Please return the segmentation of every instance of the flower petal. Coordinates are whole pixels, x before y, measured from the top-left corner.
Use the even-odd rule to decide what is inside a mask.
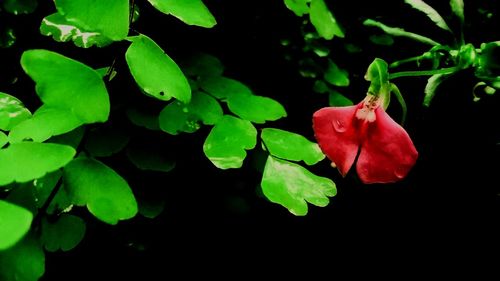
[[[313,116],[313,127],[316,138],[321,149],[331,161],[335,163],[340,173],[345,176],[353,164],[359,149],[358,131],[354,123],[355,113],[359,106],[335,107],[329,107],[323,108],[315,112]]]
[[[363,183],[386,183],[399,181],[405,177],[417,161],[418,153],[411,140],[407,132],[398,124],[381,108],[375,109],[376,120],[368,126],[366,133],[366,137],[361,145],[361,150],[356,166],[358,175]]]

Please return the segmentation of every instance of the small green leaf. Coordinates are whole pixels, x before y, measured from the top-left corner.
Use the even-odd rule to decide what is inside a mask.
[[[116,127],[104,126],[106,127],[102,127],[96,128],[87,132],[86,141],[84,147],[92,156],[97,157],[107,157],[112,155],[122,150],[127,144],[130,138],[128,134],[123,130]]]
[[[323,0],[312,0],[310,6],[310,18],[311,22],[316,29],[319,34],[325,39],[330,40],[335,36],[342,38],[345,36],[340,26],[331,12]]]
[[[453,32],[451,30],[445,21],[437,11],[432,7],[423,1],[421,0],[405,0],[405,4],[406,3],[410,5],[415,9],[420,11],[424,13],[439,27],[447,31]]]
[[[370,84],[368,92],[372,94],[372,95],[376,95],[388,93],[388,88],[390,84],[389,81],[388,64],[383,60],[379,58],[375,58],[373,62],[370,64],[364,77],[366,81],[370,81]]]
[[[424,98],[423,105],[427,107],[431,105],[430,104],[434,97],[437,89],[441,83],[445,81],[450,75],[451,74],[436,74],[431,76],[428,80],[424,90],[425,95]]]
[[[11,144],[9,147],[0,150],[0,186],[14,182],[25,182],[42,177],[47,173],[54,171],[64,166],[73,159],[76,152],[73,148],[64,145],[44,143],[34,143],[27,142]]]
[[[209,10],[204,4],[201,0],[185,0],[181,1],[175,0],[148,0],[156,9],[168,15],[171,14],[185,23],[189,25],[194,25],[207,28],[210,28],[216,25],[216,21],[214,17]]]
[[[123,40],[128,35],[129,25],[129,0],[108,0],[104,1],[88,0],[54,0],[55,4],[59,13],[66,18],[69,23],[72,23],[88,32],[92,32],[101,33],[102,35],[115,41]]]
[[[53,52],[45,50],[30,50],[24,52],[21,59],[21,63],[24,70],[36,83],[36,91],[45,105],[56,108],[68,110],[80,120],[85,123],[105,122],[108,118],[110,108],[110,104],[108,94],[105,86],[99,74],[91,68],[79,62]]]
[[[22,142],[24,140],[32,140],[36,142],[43,142],[51,137],[67,133],[82,125],[83,122],[74,115],[68,110],[46,106],[45,105],[41,107],[34,113],[33,118],[25,120],[13,128],[9,135],[10,143]]]
[[[76,247],[84,237],[86,229],[85,222],[79,217],[67,214],[63,214],[58,217],[57,221],[50,222],[46,219],[42,220],[42,228],[41,241],[47,251],[52,252],[59,250],[68,251]]]
[[[202,77],[221,76],[224,70],[224,66],[220,60],[214,56],[208,54],[202,53],[198,53],[189,58],[188,60],[182,63],[182,68],[185,73],[190,76],[197,77]]]
[[[453,12],[459,19],[462,24],[464,23],[464,1],[462,0],[450,0],[450,5]]]
[[[295,161],[303,161],[308,165],[313,165],[325,158],[325,156],[317,144],[308,140],[301,135],[278,129],[270,128],[264,128],[261,134],[261,137],[266,147],[269,151],[271,155],[288,160]]]
[[[128,159],[138,168],[142,170],[148,170],[164,172],[168,172],[172,170],[175,166],[175,161],[169,158],[160,151],[154,147],[148,146],[141,146],[135,145],[127,147],[127,151],[126,151]]]
[[[8,143],[8,139],[7,135],[6,135],[2,132],[0,130],[0,148],[1,148],[6,144]]]
[[[87,31],[67,21],[65,17],[58,13],[51,14],[43,19],[40,28],[41,35],[52,36],[53,39],[58,42],[64,42],[73,41],[75,45],[79,47],[88,48],[93,46],[102,47],[109,45],[113,41],[98,32],[92,31]]]
[[[0,130],[8,131],[18,124],[27,119],[31,117],[31,112],[27,109],[26,109],[21,101],[13,96],[0,92]]]
[[[24,208],[18,206],[10,203],[6,201],[0,200],[0,251],[10,248],[23,238],[30,228],[33,217],[32,213]]]
[[[306,215],[308,210],[307,202],[317,206],[323,207],[328,205],[329,201],[328,197],[336,196],[336,187],[333,181],[327,178],[316,176],[301,166],[290,162],[273,158],[269,155],[265,168],[261,184],[264,195],[272,202],[282,205],[295,215],[300,216]]]
[[[339,92],[335,90],[329,89],[329,105],[332,106],[338,107],[345,106],[349,106],[353,105],[353,102],[349,99],[343,95]]]
[[[392,46],[394,43],[394,39],[390,36],[386,34],[383,34],[379,35],[372,35],[369,37],[370,41],[374,43],[375,44],[385,46]]]
[[[379,28],[384,32],[390,35],[395,36],[405,37],[422,43],[427,44],[434,46],[436,46],[443,45],[427,37],[414,33],[405,31],[404,29],[395,27],[391,27],[384,24],[380,22],[370,19],[366,19],[363,23],[363,25],[367,26],[371,26]]]
[[[102,221],[112,225],[117,224],[119,220],[129,219],[133,217],[137,214],[137,203],[133,194],[127,182],[113,170],[99,161],[89,158],[82,157],[75,159],[66,166],[64,170],[64,179],[65,187],[72,201],[75,205],[82,206],[86,205],[89,211],[96,217]]]
[[[247,95],[252,95],[252,92],[247,86],[236,80],[224,77],[211,77],[211,78],[203,80],[201,86],[202,89],[216,98],[224,100],[231,96],[236,95],[240,96]]]
[[[313,91],[323,94],[323,93],[327,93],[329,89],[328,85],[322,80],[316,80],[313,86]]]
[[[25,14],[29,14],[34,12],[38,5],[37,0],[4,0],[3,6],[6,11],[15,15]]]
[[[308,14],[309,12],[309,7],[308,3],[312,1],[310,0],[284,0],[284,2],[287,8],[296,14],[297,16],[301,17],[305,14]]]
[[[331,84],[335,86],[346,87],[344,86],[349,86],[350,82],[349,79],[349,75],[347,71],[343,69],[340,69],[333,61],[329,59],[328,62],[328,67],[325,73],[324,74],[324,79]]]
[[[163,200],[149,200],[141,199],[143,200],[139,200],[139,213],[143,216],[147,218],[153,219],[154,218],[161,214],[165,207],[165,201]]]
[[[150,130],[160,130],[158,117],[159,113],[155,114],[150,111],[152,110],[147,110],[136,108],[129,108],[126,112],[128,118],[134,125],[146,128]]]
[[[203,148],[206,157],[217,167],[221,169],[237,168],[241,167],[246,156],[246,150],[253,149],[256,144],[256,140],[257,132],[254,126],[248,121],[237,118],[226,114],[212,129],[205,141]]]
[[[139,86],[145,93],[158,99],[167,101],[173,97],[185,103],[189,102],[191,98],[191,90],[188,81],[178,66],[155,42],[145,35],[141,35],[132,38],[132,43],[126,52],[126,60],[130,70],[135,80]]]
[[[31,235],[27,235],[25,238],[13,247],[0,253],[0,280],[11,281],[37,281],[41,277],[42,277],[45,271],[45,257],[44,252],[38,240],[37,240]]]

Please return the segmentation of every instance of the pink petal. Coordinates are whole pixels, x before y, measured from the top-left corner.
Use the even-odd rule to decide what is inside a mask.
[[[381,108],[375,109],[376,121],[368,125],[365,137],[361,146],[361,151],[357,163],[357,172],[360,179],[365,183],[384,183],[395,182],[404,178],[417,161],[418,153],[411,140],[407,132],[398,124]]]
[[[313,116],[313,127],[316,138],[321,149],[331,161],[335,163],[340,173],[345,176],[353,164],[359,149],[359,144],[357,128],[354,123],[355,113],[359,106],[349,106],[347,107],[329,107],[323,108],[315,112]]]

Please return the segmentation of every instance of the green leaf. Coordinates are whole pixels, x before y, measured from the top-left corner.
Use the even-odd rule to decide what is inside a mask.
[[[437,89],[441,83],[445,81],[450,75],[451,74],[436,74],[431,76],[428,80],[424,90],[425,95],[424,98],[423,105],[427,107],[431,105],[430,104],[434,97]]]
[[[313,87],[313,91],[314,91],[321,94],[327,93],[329,90],[329,88],[327,84],[322,80],[316,80],[314,83]]]
[[[353,102],[349,99],[343,95],[339,92],[335,90],[329,89],[329,105],[331,106],[340,107],[345,106],[349,106],[353,105]]]
[[[152,130],[160,130],[158,117],[159,113],[155,114],[150,111],[152,110],[145,110],[137,108],[129,108],[126,112],[128,118],[134,125],[146,128]]]
[[[41,277],[42,277],[45,271],[45,257],[44,252],[38,240],[31,236],[33,235],[29,235],[13,247],[0,253],[0,280],[13,281],[37,281]]]
[[[123,130],[116,127],[111,126],[105,126],[89,130],[86,136],[86,141],[83,147],[94,157],[107,157],[112,155],[122,150],[127,144],[130,138],[128,134]]]
[[[382,34],[380,35],[371,35],[369,38],[370,41],[375,44],[385,46],[392,46],[394,43],[394,39],[390,36],[386,34]]]
[[[335,18],[323,0],[312,0],[310,6],[310,20],[313,25],[316,29],[319,34],[325,39],[330,40],[335,36],[342,38],[345,36],[340,26],[337,22]]]
[[[47,251],[52,252],[59,250],[68,251],[76,247],[84,237],[86,229],[85,222],[79,217],[67,214],[63,214],[58,217],[57,221],[50,222],[46,219],[42,220],[42,228],[41,241]]]
[[[405,0],[405,4],[406,3],[410,5],[415,9],[420,11],[424,13],[439,27],[445,30],[452,32],[451,30],[445,21],[437,11],[432,7],[423,1],[421,0]]]
[[[7,135],[6,135],[2,132],[0,130],[0,148],[1,148],[6,144],[8,143],[8,139]]]
[[[159,117],[160,128],[164,131],[174,135],[178,134],[180,132],[186,132],[191,133],[197,131],[200,127],[199,121],[206,125],[214,125],[222,117],[223,113],[221,106],[213,97],[201,92],[195,92],[190,103],[188,104],[183,104],[179,102],[175,102],[171,103],[164,108],[160,114]]]
[[[217,167],[221,169],[237,168],[241,167],[246,156],[246,150],[253,149],[256,144],[256,140],[257,132],[254,126],[248,121],[237,118],[226,114],[212,129],[205,141],[203,147],[204,152],[207,158]]]
[[[53,137],[48,140],[48,142],[53,143],[61,144],[70,146],[74,148],[76,150],[81,142],[85,133],[85,127],[79,127],[67,133]]]
[[[370,64],[364,77],[366,81],[370,81],[370,84],[368,92],[373,95],[376,95],[388,93],[389,81],[388,64],[383,60],[379,58],[375,58],[373,62]]]
[[[113,170],[99,161],[89,158],[82,157],[75,159],[66,166],[64,170],[64,179],[65,187],[72,201],[75,205],[82,206],[86,205],[89,211],[96,217],[102,221],[112,225],[117,224],[119,220],[129,219],[133,217],[137,214],[137,203],[133,194],[127,182]]]
[[[31,112],[27,109],[26,109],[21,101],[13,96],[0,92],[0,130],[8,131],[21,122],[31,117]]]
[[[10,203],[6,201],[0,200],[0,251],[10,248],[23,238],[30,228],[33,217],[32,213],[24,208],[18,206]]]
[[[265,97],[253,95],[251,90],[245,85],[238,81],[224,77],[213,77],[202,82],[201,88],[216,98],[226,101],[230,110],[241,118],[252,122],[261,124],[267,121],[273,121],[287,116],[286,112],[282,105],[275,100]]]
[[[79,47],[88,48],[93,46],[102,47],[109,45],[113,41],[98,32],[92,31],[87,31],[84,29],[79,27],[73,23],[68,22],[65,17],[58,13],[51,14],[43,19],[40,28],[41,35],[52,36],[53,39],[58,42],[64,42],[73,41],[75,45]]]
[[[410,32],[408,32],[401,28],[393,27],[388,26],[380,22],[372,20],[373,19],[366,19],[363,23],[363,25],[367,26],[371,26],[379,28],[386,33],[390,35],[395,36],[405,37],[422,43],[427,44],[434,46],[435,46],[443,45],[427,37],[417,34]]]
[[[128,147],[126,152],[129,160],[138,168],[142,170],[148,170],[164,172],[168,172],[172,170],[175,166],[175,161],[169,158],[165,155],[158,149],[154,147],[148,146],[142,146],[134,145]]]
[[[171,14],[185,23],[189,25],[194,25],[207,28],[210,28],[216,25],[216,21],[214,17],[209,10],[204,4],[201,0],[185,0],[181,1],[175,0],[148,0],[156,9],[168,15]]]
[[[290,162],[273,158],[269,155],[265,168],[261,184],[264,195],[272,202],[282,205],[295,215],[300,216],[306,215],[308,210],[307,202],[317,206],[323,207],[328,205],[329,201],[328,197],[336,196],[336,187],[333,181],[327,178],[316,176],[301,166]]]
[[[102,35],[115,41],[123,40],[128,35],[129,25],[129,0],[108,0],[104,1],[88,0],[54,0],[55,4],[59,13],[66,18],[69,23],[72,23],[88,32],[92,32],[101,33]]]
[[[246,95],[253,95],[252,91],[244,84],[236,80],[224,77],[212,77],[208,79],[202,80],[201,87],[202,89],[213,96],[218,99],[222,99],[223,100],[235,95],[241,96]]]
[[[317,144],[308,140],[301,135],[278,129],[270,128],[264,128],[261,134],[261,137],[266,147],[269,151],[271,155],[288,160],[295,161],[303,161],[308,165],[313,165],[325,158],[325,156]]]
[[[308,14],[309,12],[309,7],[308,3],[312,1],[310,0],[284,0],[284,2],[287,8],[296,14],[297,16],[301,17],[305,14]]]
[[[347,71],[343,69],[340,69],[330,58],[328,61],[328,67],[325,73],[324,74],[324,79],[331,84],[335,86],[346,87],[344,86],[349,86],[350,82],[349,79],[349,75]]]
[[[24,70],[36,83],[36,91],[45,105],[69,111],[84,123],[105,122],[108,118],[110,107],[109,97],[105,86],[99,74],[91,68],[79,62],[53,52],[45,50],[30,50],[24,52],[21,59],[21,63]]]
[[[29,211],[35,216],[37,215],[38,209],[35,195],[34,195],[32,182],[27,183],[15,183],[10,185],[11,189],[8,195],[4,200],[8,202],[24,208]]]
[[[34,12],[38,5],[37,0],[4,0],[3,4],[5,11],[6,11],[15,15],[25,14],[29,14]]]
[[[161,214],[165,207],[165,201],[161,200],[149,200],[141,199],[143,200],[139,200],[139,213],[143,216],[147,218],[153,219],[154,218]]]
[[[33,118],[23,121],[12,129],[9,135],[9,139],[11,143],[21,142],[24,140],[32,140],[36,142],[43,142],[47,140],[51,137],[67,133],[82,125],[83,122],[74,115],[68,110],[46,106],[45,105],[41,107],[34,113]]]
[[[191,98],[191,90],[188,81],[178,66],[155,42],[145,35],[141,35],[132,38],[132,43],[126,52],[126,60],[132,75],[139,86],[145,93],[158,99],[167,101],[173,97],[185,103],[189,102]]]
[[[463,0],[450,0],[450,5],[453,12],[459,19],[462,24],[464,23],[464,4]]]
[[[202,53],[198,53],[189,58],[187,61],[183,62],[181,67],[186,74],[190,76],[197,77],[202,77],[221,76],[224,70],[224,67],[221,61],[216,57],[208,54]]]
[[[47,199],[49,198],[50,194],[59,182],[62,175],[62,170],[58,170],[47,174],[43,177],[35,180],[29,183],[30,187],[29,187],[32,191],[33,195],[35,199],[35,204],[37,208],[41,208],[45,204]]]
[[[0,149],[0,186],[14,182],[25,182],[42,177],[47,173],[52,172],[64,166],[73,159],[76,152],[73,148],[64,145],[44,143],[34,143],[26,142],[24,143],[15,143],[4,149]]]

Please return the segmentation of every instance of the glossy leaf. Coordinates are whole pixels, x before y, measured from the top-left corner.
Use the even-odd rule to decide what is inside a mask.
[[[183,104],[179,102],[175,102],[171,103],[164,108],[160,114],[159,117],[160,128],[164,131],[174,135],[178,134],[180,132],[184,132],[191,133],[197,131],[200,127],[200,122],[206,125],[214,125],[222,117],[223,113],[221,106],[213,97],[201,92],[195,92],[190,103],[188,104]]]
[[[145,110],[137,108],[129,108],[126,112],[128,118],[134,125],[146,128],[152,130],[160,130],[159,124],[158,115],[150,112],[152,110]]]
[[[329,105],[332,106],[338,107],[341,106],[349,106],[353,105],[353,102],[349,99],[343,95],[339,92],[335,90],[329,89]]]
[[[110,107],[109,97],[105,86],[99,74],[91,68],[79,62],[53,52],[45,50],[30,50],[24,52],[21,59],[21,63],[24,70],[36,83],[36,91],[45,105],[68,110],[80,120],[85,123],[103,122],[107,120],[109,115]]]
[[[246,150],[253,149],[256,144],[256,140],[257,132],[254,126],[248,121],[237,118],[226,114],[212,129],[205,141],[203,148],[205,154],[210,161],[217,167],[221,169],[237,168],[241,167],[246,156]]]
[[[344,33],[332,13],[328,8],[324,0],[312,0],[310,4],[310,18],[311,22],[316,29],[319,34],[324,38],[328,40],[333,39],[334,36],[344,38]]]
[[[284,2],[287,8],[292,11],[298,16],[300,17],[304,15],[309,13],[309,7],[308,3],[312,1],[310,0],[284,0]]]
[[[6,201],[0,200],[0,251],[10,248],[14,245],[26,235],[30,228],[33,217],[32,213],[26,209]]]
[[[20,100],[13,96],[0,92],[0,130],[8,131],[21,122],[31,117],[31,112],[25,108],[23,104]]]
[[[0,186],[14,182],[25,182],[42,177],[47,173],[54,171],[66,165],[74,156],[76,152],[73,148],[64,145],[44,143],[36,143],[27,142],[11,144],[9,147],[0,150]]]
[[[89,32],[101,33],[102,35],[115,41],[123,40],[128,35],[129,25],[129,0],[108,0],[104,1],[88,0],[54,0],[59,13],[66,18],[67,21]]]
[[[325,156],[317,144],[308,140],[301,135],[283,130],[271,128],[266,128],[262,130],[261,137],[266,147],[269,151],[271,155],[284,159],[294,161],[303,161],[308,165],[313,165],[325,158]]]
[[[142,170],[148,170],[164,172],[168,172],[172,170],[175,166],[175,161],[169,158],[160,151],[154,147],[148,146],[139,146],[135,145],[133,146],[129,146],[126,151],[128,159],[138,168]]]
[[[333,181],[327,178],[316,176],[301,166],[287,161],[277,159],[270,156],[267,160],[261,184],[262,189],[264,194],[270,201],[281,205],[288,209],[292,214],[300,216],[306,215],[308,211],[308,207],[306,202],[322,207],[326,206],[329,202],[328,197],[336,196],[336,187]]]
[[[344,87],[345,86],[349,86],[350,82],[349,80],[349,76],[347,71],[343,69],[340,69],[333,61],[329,59],[328,62],[328,67],[325,73],[324,74],[324,79],[332,85]]]
[[[43,19],[40,28],[41,35],[51,36],[56,42],[64,42],[73,41],[75,45],[79,47],[88,48],[93,46],[102,47],[109,45],[113,41],[98,32],[92,31],[87,31],[84,29],[79,27],[75,24],[67,21],[65,17],[58,13],[51,14]]]
[[[23,121],[12,129],[9,135],[10,142],[14,143],[23,141],[24,140],[32,140],[36,142],[43,142],[50,138],[50,137],[60,135],[69,132],[82,125],[83,122],[74,115],[73,115],[71,111],[54,107],[42,106],[34,113],[33,118]]]
[[[34,12],[38,5],[38,4],[37,0],[4,0],[3,3],[4,10],[15,15],[25,14],[29,14],[33,12]]]
[[[52,252],[59,250],[68,251],[76,247],[84,237],[86,229],[85,222],[79,217],[67,214],[61,214],[56,221],[50,223],[47,219],[42,220],[42,228],[41,241],[47,251]]]
[[[188,81],[176,63],[152,40],[144,35],[140,35],[132,38],[132,43],[126,52],[126,60],[130,70],[135,80],[139,86],[145,93],[158,99],[167,101],[173,97],[185,103],[189,102],[191,98],[191,90]]]
[[[9,140],[8,139],[7,135],[6,135],[2,132],[0,130],[0,148],[1,148],[6,144],[7,144]]]
[[[88,210],[95,216],[102,221],[111,224],[117,224],[119,220],[129,219],[135,216],[137,212],[137,203],[133,194],[127,182],[113,170],[99,161],[89,158],[81,157],[74,160],[67,165],[64,170],[64,180],[65,188],[74,204],[80,206],[87,206]]]
[[[127,144],[130,138],[128,134],[124,130],[114,127],[105,126],[88,131],[86,137],[86,141],[84,145],[85,150],[95,157],[107,157],[112,155],[122,150]]]
[[[201,0],[185,0],[181,1],[175,0],[148,0],[155,8],[164,13],[168,15],[171,14],[185,23],[189,25],[194,25],[207,28],[210,28],[216,25],[216,20],[208,9]]]
[[[437,11],[432,7],[423,1],[421,0],[405,0],[405,4],[406,3],[410,5],[415,9],[420,11],[424,13],[439,27],[443,29],[451,32],[451,30],[445,21]]]
[[[45,257],[44,252],[38,240],[37,240],[31,235],[27,235],[25,238],[13,247],[5,251],[0,252],[0,280],[11,281],[17,280],[22,281],[37,281],[41,277],[42,277],[45,271]]]
[[[459,19],[462,24],[464,21],[464,1],[462,0],[450,0],[450,5],[453,12]]]
[[[252,91],[248,87],[242,83],[236,80],[224,77],[213,77],[202,81],[201,88],[208,93],[215,97],[215,98],[224,100],[232,96],[236,95],[240,96],[247,95],[252,95]]]
[[[185,73],[190,76],[197,77],[202,77],[221,76],[224,70],[224,67],[221,61],[216,57],[208,54],[202,53],[198,53],[189,58],[188,60],[182,63],[182,68]]]

